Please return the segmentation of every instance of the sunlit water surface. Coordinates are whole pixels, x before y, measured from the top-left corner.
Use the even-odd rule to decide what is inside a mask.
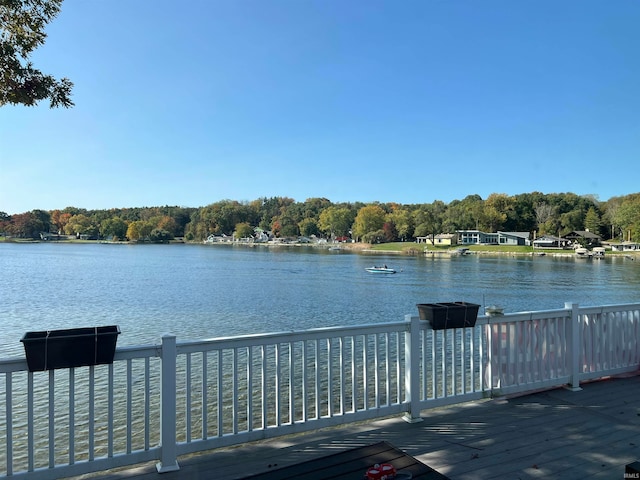
[[[470,255],[453,257],[355,254],[310,248],[288,247],[275,248],[190,245],[34,244],[0,244],[0,318],[2,322],[0,358],[24,354],[20,339],[26,331],[118,324],[122,332],[118,346],[159,343],[162,333],[174,333],[179,341],[243,334],[295,330],[326,326],[368,324],[403,320],[406,314],[417,314],[416,303],[463,300],[483,305],[500,304],[508,312],[563,308],[565,302],[577,302],[582,305],[605,305],[640,301],[640,263],[622,257],[591,260],[568,258]],[[396,275],[373,275],[366,272],[364,267],[383,263],[398,270]]]

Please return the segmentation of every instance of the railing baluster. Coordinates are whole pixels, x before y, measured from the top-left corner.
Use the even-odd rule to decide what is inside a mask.
[[[253,399],[253,378],[254,374],[253,359],[253,351],[251,345],[246,348],[247,359],[246,363],[247,389],[247,431],[251,431],[254,429],[253,422],[254,418]]]
[[[314,340],[313,344],[314,350],[315,361],[314,363],[315,367],[313,371],[315,376],[314,383],[315,389],[314,400],[316,412],[313,418],[318,419],[321,417],[320,412],[320,354],[320,345],[318,344],[318,340]]]
[[[144,370],[144,383],[145,387],[144,404],[144,415],[145,419],[144,428],[144,449],[147,450],[150,448],[150,399],[150,361],[149,357],[145,357],[144,362],[145,367]]]
[[[546,379],[553,379],[551,364],[552,357],[554,354],[552,347],[553,346],[552,342],[551,329],[552,323],[550,319],[546,319],[545,322],[546,326],[545,330],[546,346],[546,356],[545,354],[546,362]]]
[[[345,392],[346,388],[346,383],[344,366],[345,350],[345,346],[344,337],[340,336],[338,339],[339,345],[339,362],[340,394],[340,399],[339,414],[344,415],[346,411],[346,396]]]
[[[362,361],[363,383],[363,410],[367,410],[369,402],[369,378],[368,371],[369,367],[368,354],[368,335],[364,334],[362,337]]]
[[[262,345],[260,348],[261,356],[261,393],[262,391],[261,404],[262,416],[261,427],[263,430],[267,428],[268,424],[267,394],[267,357],[266,346]]]
[[[192,372],[191,352],[186,354],[185,379],[185,401],[184,405],[185,411],[185,430],[186,442],[191,442],[191,432],[192,434],[191,425],[192,425],[191,418],[192,413],[191,410],[192,380],[191,376]]]
[[[457,394],[459,382],[458,381],[458,360],[459,348],[458,335],[462,329],[455,329],[451,331],[451,357],[449,362],[451,366],[450,388],[451,396],[455,396]]]
[[[301,388],[302,406],[301,404],[302,412],[302,421],[305,422],[309,419],[308,408],[308,394],[309,396],[308,387],[308,383],[307,379],[308,371],[307,367],[309,359],[308,358],[308,343],[305,339],[302,342],[302,357],[301,361],[302,365],[301,380],[302,383]]]
[[[205,441],[208,437],[208,352],[203,350],[202,355],[202,364],[201,377],[202,391],[201,395],[202,409],[201,408],[202,416],[202,430],[201,439]]]
[[[598,316],[595,324],[597,333],[594,337],[594,348],[595,352],[594,365],[597,370],[605,370],[603,355],[603,345],[605,341],[604,322],[600,315]]]
[[[239,398],[238,371],[239,367],[238,362],[238,349],[233,347],[232,352],[232,367],[231,365],[232,376],[232,433],[237,435],[238,431],[238,424],[239,404],[238,402]]]
[[[356,374],[357,370],[356,363],[356,340],[354,335],[350,336],[351,350],[350,354],[351,362],[351,397],[352,399],[351,412],[354,413],[357,411],[357,381]]]
[[[460,346],[461,364],[461,394],[467,394],[467,385],[466,354],[466,345],[468,328],[461,329],[461,342]]]
[[[477,379],[475,370],[476,366],[475,359],[475,337],[477,329],[474,327],[470,329],[469,344],[469,368],[470,376],[469,374],[470,387],[469,389],[471,393],[477,392]]]
[[[444,398],[448,396],[448,378],[447,357],[446,352],[448,344],[448,330],[442,330],[442,341],[441,364],[441,397]]]
[[[401,366],[401,352],[400,333],[396,332],[395,331],[394,335],[396,346],[395,350],[396,354],[395,362],[396,370],[396,394],[395,403],[399,404],[402,403],[402,391],[401,384],[402,380],[401,373],[402,375]]]
[[[68,441],[69,450],[68,455],[69,460],[69,465],[73,465],[75,462],[75,436],[74,432],[75,424],[75,369],[70,367],[68,374],[68,416],[69,420]]]
[[[332,387],[333,377],[332,373],[333,365],[331,338],[326,338],[327,362],[327,367],[326,365],[327,373],[327,385],[326,392],[327,414],[328,417],[333,417],[333,399],[331,385]]]
[[[433,384],[434,386],[432,399],[440,398],[440,394],[442,387],[442,382],[440,373],[441,369],[442,360],[439,358],[442,353],[442,349],[437,348],[438,342],[442,342],[442,332],[438,331],[431,331],[432,338],[433,354]]]
[[[606,345],[606,356],[607,368],[611,369],[614,367],[613,358],[613,353],[615,333],[613,328],[613,322],[606,322],[607,331],[608,335],[606,336],[607,340]]]
[[[12,401],[13,397],[12,380],[12,373],[8,371],[5,375],[5,416],[6,432],[5,436],[6,446],[6,476],[13,476],[13,406]]]
[[[294,373],[294,358],[293,343],[289,341],[287,345],[288,351],[288,375],[289,379],[288,392],[288,424],[295,424],[295,406]]]
[[[390,361],[391,357],[390,350],[390,335],[388,332],[384,334],[385,352],[385,375],[386,393],[385,391],[386,400],[385,405],[388,406],[392,404],[391,397],[391,368]]]
[[[89,443],[89,460],[92,461],[95,459],[95,368],[93,365],[89,367],[89,429],[88,435]]]
[[[27,375],[27,419],[28,457],[28,465],[27,469],[29,472],[33,471],[35,467],[34,450],[34,446],[35,442],[34,433],[34,374],[30,371]]]
[[[281,426],[281,389],[280,391],[281,383],[281,369],[280,348],[280,344],[276,343],[274,346],[275,364],[274,380],[275,396],[275,401],[274,405],[275,411],[275,426]]]
[[[55,434],[55,374],[54,370],[49,370],[48,373],[49,382],[48,401],[48,434],[49,468],[53,468],[55,465],[55,447],[56,443]]]
[[[109,458],[113,457],[114,453],[114,437],[113,433],[114,429],[114,375],[113,364],[108,364],[108,388],[107,392],[108,398],[107,402],[108,406],[107,409],[108,413],[107,418],[107,426],[108,445],[107,449]]]
[[[223,390],[224,392],[223,383],[223,353],[222,349],[216,351],[217,355],[217,365],[218,369],[217,374],[217,384],[216,388],[217,394],[217,436],[221,438],[224,434],[223,413],[224,406],[223,401],[224,403]],[[263,392],[267,390],[264,388]]]
[[[530,373],[529,353],[530,341],[530,322],[531,321],[527,320],[522,323],[522,363],[523,361],[522,368],[523,383],[527,384],[531,382]]]
[[[513,373],[512,350],[512,340],[513,324],[504,324],[505,332],[505,342],[504,347],[505,357],[503,360],[504,381],[507,386],[515,383],[513,380]]]
[[[379,363],[378,340],[378,335],[373,335],[373,355],[374,379],[373,377],[374,385],[374,397],[373,406],[378,409],[380,405],[379,400]]]

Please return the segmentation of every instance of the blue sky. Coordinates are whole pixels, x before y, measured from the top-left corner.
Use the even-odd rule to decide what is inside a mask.
[[[170,205],[200,207],[225,199],[248,201],[261,197],[286,196],[301,202],[310,197],[325,197],[334,202],[395,202],[407,204],[461,199],[468,195],[571,192],[596,195],[602,200],[639,191],[637,177],[640,151],[640,3],[635,0],[223,0],[66,0],[58,17],[49,25],[47,42],[31,58],[42,71],[74,81],[74,109],[49,109],[48,102],[34,108],[6,106],[0,108],[0,211],[13,213],[70,206],[92,209]]]

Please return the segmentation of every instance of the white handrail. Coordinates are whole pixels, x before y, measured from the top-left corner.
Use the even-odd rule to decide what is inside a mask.
[[[407,421],[419,421],[423,409],[496,395],[566,385],[577,391],[581,381],[637,370],[640,366],[640,304],[582,307],[569,303],[563,309],[478,317],[475,327],[450,330],[433,330],[416,316],[407,315],[404,322],[283,332],[178,343],[174,335],[163,336],[161,345],[117,348],[113,364],[29,373],[25,359],[0,360],[0,396],[4,410],[0,416],[0,476],[46,480],[154,460],[160,473],[179,469],[178,455],[403,412]]]

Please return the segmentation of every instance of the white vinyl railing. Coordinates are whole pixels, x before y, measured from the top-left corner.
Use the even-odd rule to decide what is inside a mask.
[[[564,309],[479,317],[474,328],[435,330],[415,316],[407,315],[404,322],[236,337],[178,343],[174,336],[164,336],[159,346],[117,348],[113,364],[29,373],[25,359],[9,359],[0,362],[0,477],[51,479],[148,461],[158,461],[158,472],[178,470],[178,455],[351,422],[401,414],[409,421],[420,421],[420,411],[436,406],[563,385],[579,390],[579,382],[637,370],[640,365],[640,304],[580,308],[570,303]]]

